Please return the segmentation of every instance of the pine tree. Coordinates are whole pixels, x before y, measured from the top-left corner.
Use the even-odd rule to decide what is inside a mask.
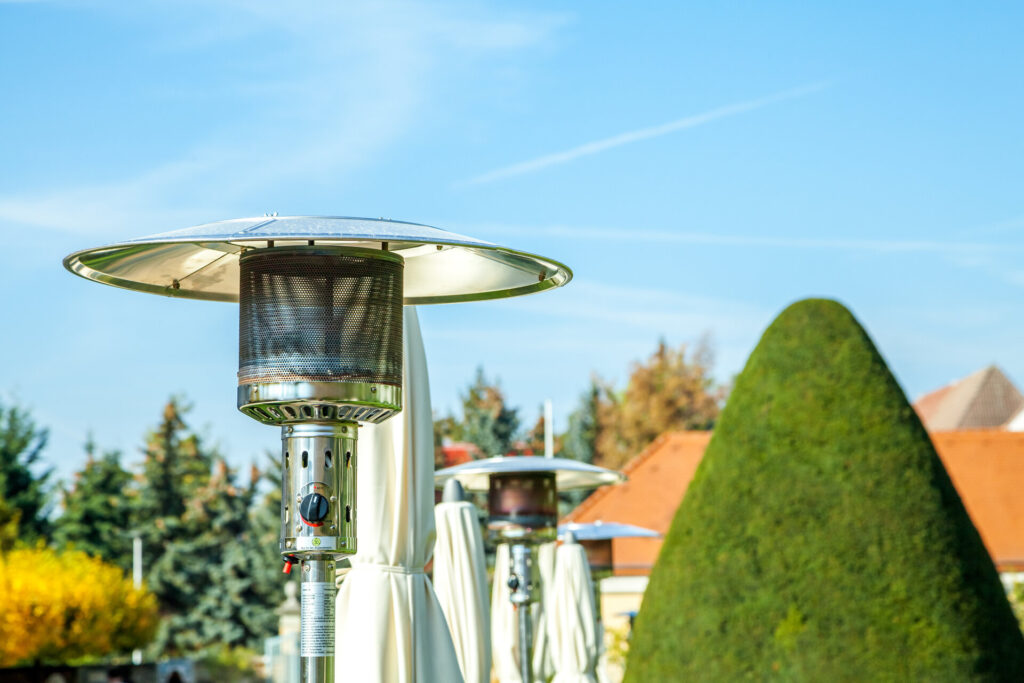
[[[272,634],[273,622],[268,617],[272,608],[262,590],[266,578],[251,556],[257,540],[249,518],[257,481],[243,487],[237,483],[235,474],[222,459],[217,459],[213,474],[188,502],[187,508],[176,526],[177,538],[166,546],[165,551],[153,568],[149,585],[168,609],[154,646],[165,653],[197,652],[213,647],[260,646],[262,639]],[[173,595],[174,601],[165,600]]]
[[[254,616],[252,621],[269,636],[277,632],[278,618],[275,610],[285,598],[285,583],[290,579],[282,573],[283,564],[279,546],[281,527],[282,468],[280,453],[267,453],[268,464],[264,472],[254,476],[262,483],[263,493],[252,510],[250,517],[250,526],[248,558],[253,570],[253,590],[259,597],[260,614]]]
[[[507,454],[512,447],[520,427],[520,423],[517,410],[506,405],[503,393],[498,383],[489,381],[484,373],[483,368],[478,368],[474,380],[461,397],[462,418],[460,422],[451,416],[435,421],[435,445],[445,438],[474,443],[486,457]]]
[[[18,512],[17,534],[20,540],[29,543],[49,537],[50,523],[48,519],[50,491],[46,485],[53,469],[40,470],[41,454],[47,442],[48,431],[37,426],[28,411],[16,405],[6,406],[0,404],[0,497],[9,508]]]
[[[570,414],[568,428],[562,439],[563,444],[562,456],[586,463],[593,463],[599,434],[599,411],[606,390],[596,377],[592,377],[588,388],[580,397],[578,407]]]
[[[468,388],[462,398],[463,420],[463,440],[474,443],[488,456],[505,454],[510,450],[519,427],[519,420],[516,409],[508,408],[505,403],[504,396],[497,382],[491,383],[486,377],[482,367],[477,369],[475,380]]]
[[[160,425],[147,436],[141,486],[136,508],[137,514],[143,519],[158,519],[164,517],[179,517],[184,513],[186,502],[196,490],[207,483],[215,456],[213,452],[207,452],[198,435],[188,429],[184,417],[191,409],[176,397],[172,397],[165,406]]]
[[[673,350],[662,341],[646,363],[635,365],[626,388],[621,394],[606,392],[607,397],[597,404],[598,433],[594,463],[618,470],[664,431],[690,429],[710,429],[718,415],[722,390],[716,389],[710,373],[713,357],[709,344],[704,340],[690,353],[685,345]]]
[[[243,486],[221,456],[188,428],[180,400],[171,400],[166,407],[160,425],[147,438],[146,453],[132,511],[133,526],[144,539],[146,582],[160,602],[161,624],[148,653],[153,656],[205,653],[241,646],[256,649],[277,629],[274,610],[282,600],[281,558],[277,551],[280,514],[280,464],[274,459],[268,471],[270,489],[258,506],[253,506],[262,475],[254,468],[249,483]]]
[[[95,444],[90,437],[86,445],[87,461],[81,472],[76,473],[72,488],[63,490],[63,514],[55,521],[54,540],[60,547],[70,545],[91,555],[99,557],[126,570],[131,569],[132,559],[131,522],[132,500],[129,488],[132,482],[132,475],[120,465],[120,453],[111,450],[96,458]]]
[[[210,589],[208,583],[195,582],[207,579],[206,559],[201,552],[195,525],[187,524],[184,517],[189,504],[209,482],[211,468],[217,453],[207,449],[198,436],[189,430],[184,418],[188,409],[179,398],[173,398],[165,405],[159,426],[147,435],[142,470],[134,487],[131,513],[132,529],[143,541],[143,566],[147,584],[159,601],[162,619],[157,635],[149,651],[155,656],[186,652],[201,644],[201,639],[183,635],[173,640],[171,636],[177,628],[177,617],[195,609],[201,591]]]
[[[865,331],[842,305],[828,300],[805,300],[788,307],[767,329],[739,378],[698,469],[677,512],[651,576],[631,642],[626,682],[697,680],[874,681],[1024,681],[1024,642],[993,564],[925,430]]]
[[[20,518],[20,512],[7,503],[3,498],[0,498],[0,554],[8,551],[15,547],[18,541],[18,529]]]

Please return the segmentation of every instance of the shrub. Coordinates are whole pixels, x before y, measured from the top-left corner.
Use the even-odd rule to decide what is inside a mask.
[[[896,681],[1024,680],[1024,644],[995,569],[922,425],[864,330],[842,305],[828,300],[804,300],[791,306],[768,328],[741,373],[700,466],[675,517],[650,580],[631,645],[626,682],[698,680]]]
[[[157,622],[157,606],[154,597],[145,590],[136,590],[120,569],[79,551],[58,552],[47,548],[13,550],[0,555],[0,666],[34,663],[63,663],[121,653],[145,645],[152,636]]]

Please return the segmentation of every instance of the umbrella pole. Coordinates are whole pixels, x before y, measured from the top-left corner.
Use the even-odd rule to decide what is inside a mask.
[[[519,665],[523,683],[532,683],[532,624],[530,611],[532,580],[531,566],[532,562],[532,547],[527,544],[512,544],[511,551],[511,573],[508,586],[512,589],[510,596],[511,601],[516,609],[519,635]]]
[[[300,637],[301,683],[334,683],[335,645],[335,606],[334,561],[329,559],[302,560],[300,615]]]

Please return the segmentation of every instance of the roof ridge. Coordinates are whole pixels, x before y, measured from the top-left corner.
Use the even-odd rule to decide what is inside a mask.
[[[974,405],[978,398],[981,394],[983,389],[991,379],[993,370],[995,369],[994,365],[989,365],[963,379],[965,380],[974,375],[980,375],[979,379],[975,385],[974,391],[970,393],[965,403],[965,406],[960,415],[956,423],[958,428],[962,428],[970,411],[970,407]]]

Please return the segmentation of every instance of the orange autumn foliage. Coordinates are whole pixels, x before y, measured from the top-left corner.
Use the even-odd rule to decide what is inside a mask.
[[[16,549],[0,554],[0,668],[31,663],[60,663],[124,652],[145,645],[152,637],[157,624],[158,608],[154,596],[144,589],[137,590],[119,568],[79,551],[58,552],[52,549],[40,547]]]

